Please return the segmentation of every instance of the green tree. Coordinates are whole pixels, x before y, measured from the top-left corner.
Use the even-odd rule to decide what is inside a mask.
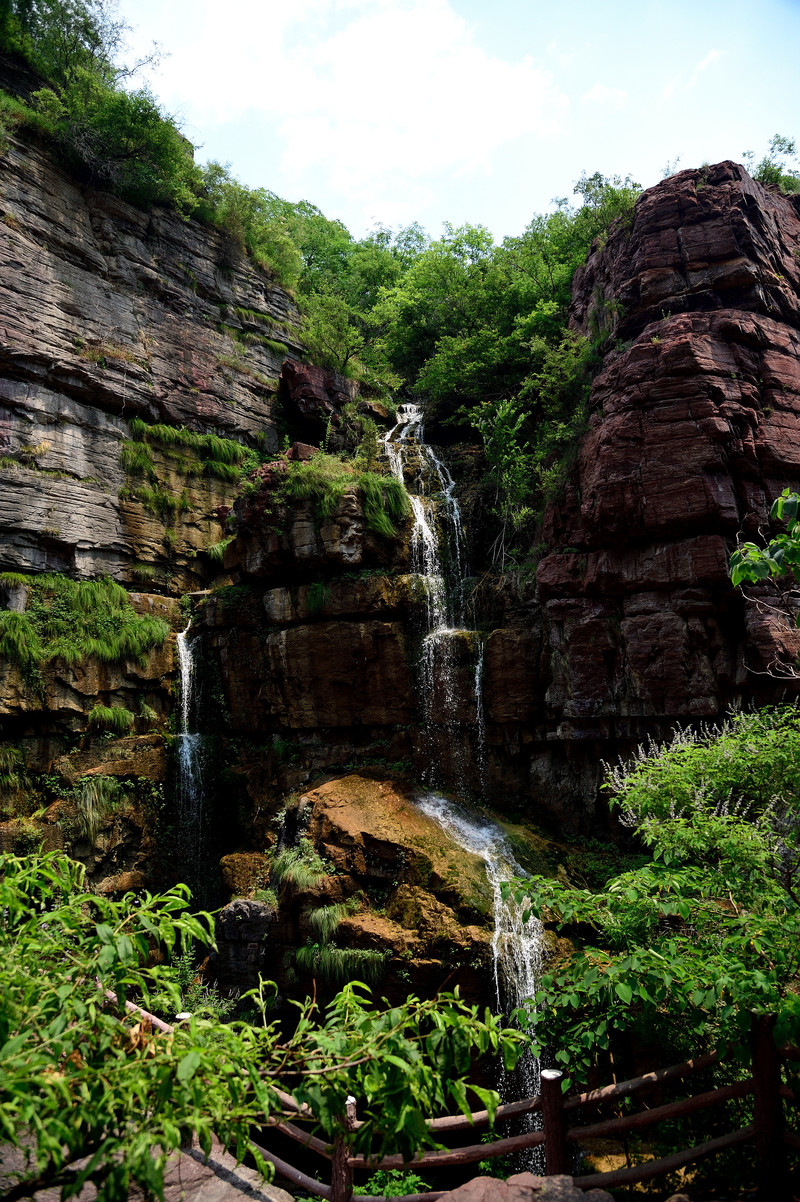
[[[679,1055],[697,1050],[704,1043],[738,1042],[748,1030],[751,1013],[778,1014],[777,1040],[796,1038],[800,1027],[800,941],[800,713],[792,707],[734,716],[716,732],[679,732],[669,747],[641,752],[634,762],[612,771],[607,784],[621,817],[652,856],[647,863],[615,877],[598,893],[539,878],[512,886],[519,900],[527,899],[533,912],[571,930],[577,946],[567,961],[544,975],[531,1019],[537,1043],[554,1048],[556,1059],[582,1083],[607,1053],[620,1050],[619,1038],[637,1031],[648,1040],[657,1039]],[[591,928],[594,940],[578,933]]]
[[[776,133],[770,141],[766,154],[756,164],[754,152],[750,151],[744,152],[743,159],[754,179],[765,184],[775,184],[785,193],[795,193],[800,191],[800,171],[797,166],[799,162],[795,140]]]
[[[731,557],[730,564],[732,583],[736,586],[746,583],[756,583],[770,580],[779,582],[788,575],[800,581],[800,496],[787,488],[771,506],[770,517],[773,521],[786,521],[786,528],[763,546],[748,541],[739,545]]]
[[[252,1137],[279,1105],[272,1087],[277,1082],[313,1108],[319,1130],[329,1142],[344,1135],[359,1152],[402,1151],[410,1160],[417,1148],[433,1144],[426,1117],[453,1102],[467,1113],[469,1090],[492,1111],[499,1101],[496,1093],[465,1084],[473,1057],[500,1050],[512,1065],[520,1047],[520,1034],[502,1030],[497,1020],[450,995],[382,1010],[374,1008],[356,983],[344,988],[321,1015],[311,999],[299,1005],[297,1028],[286,1038],[266,1016],[275,986],[262,985],[253,998],[263,1017],[258,1025],[194,1017],[167,1038],[150,1034],[126,1015],[125,1000],[181,1006],[181,994],[174,970],[153,965],[155,949],[169,955],[212,940],[211,916],[188,914],[188,889],[182,885],[159,897],[129,895],[117,902],[86,891],[83,868],[58,852],[39,857],[3,857],[0,863],[0,951],[4,983],[0,998],[0,1139],[30,1153],[18,1183],[5,1189],[4,1202],[15,1202],[42,1188],[60,1187],[68,1197],[88,1181],[96,1184],[101,1202],[122,1202],[134,1181],[150,1194],[160,1195],[166,1157],[194,1134],[207,1152],[213,1131],[240,1159],[247,1151],[269,1175]],[[358,1097],[364,1125],[346,1134],[345,1100],[351,1092]]]

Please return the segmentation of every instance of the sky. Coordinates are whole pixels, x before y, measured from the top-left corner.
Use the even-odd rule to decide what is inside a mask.
[[[360,238],[377,224],[396,228],[418,221],[436,238],[446,222],[483,224],[498,238],[521,233],[532,217],[571,193],[582,172],[629,176],[647,188],[671,171],[754,152],[760,158],[774,133],[800,138],[800,0],[304,0],[119,0],[119,12],[134,28],[129,40],[133,54],[145,53],[155,40],[165,56],[148,78],[149,86],[197,147],[196,160],[217,159],[249,187],[264,187],[291,201],[309,200]]]

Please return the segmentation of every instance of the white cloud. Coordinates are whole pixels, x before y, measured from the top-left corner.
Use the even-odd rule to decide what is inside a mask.
[[[405,210],[413,213],[415,200],[429,191],[432,178],[490,172],[494,152],[520,138],[555,135],[569,106],[551,75],[528,57],[512,62],[490,55],[475,41],[468,24],[446,0],[292,0],[229,0],[226,11],[207,0],[194,8],[192,20],[164,68],[158,87],[167,104],[180,105],[190,126],[207,131],[226,122],[257,118],[280,137],[283,182],[301,191],[324,174],[327,186],[351,198],[359,192],[367,221],[373,212],[390,213],[400,192]]]
[[[693,86],[697,81],[700,75],[705,69],[722,56],[722,52],[713,48],[695,67],[690,78],[688,86]]]
[[[584,101],[594,105],[600,106],[613,112],[617,112],[627,104],[629,94],[623,89],[612,88],[598,82],[582,97]]]
[[[701,75],[713,62],[722,57],[723,52],[712,48],[701,61],[696,64],[689,77],[688,81],[684,83],[683,76],[679,75],[672,78],[664,87],[661,94],[662,101],[670,100],[679,93],[685,93],[697,84]]]

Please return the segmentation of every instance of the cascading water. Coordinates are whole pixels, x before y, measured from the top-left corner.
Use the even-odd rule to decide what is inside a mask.
[[[461,516],[452,476],[433,449],[425,443],[422,412],[416,405],[400,406],[397,424],[385,435],[384,444],[393,474],[407,488],[413,516],[411,543],[413,569],[422,582],[425,595],[425,622],[419,666],[420,691],[425,722],[427,777],[431,784],[440,784],[434,767],[449,762],[451,779],[464,792],[475,773],[470,771],[475,758],[463,741],[465,700],[460,678],[465,657],[471,657],[481,642],[479,633],[465,629],[465,587],[467,563]],[[474,725],[480,728],[482,720],[482,698],[480,694],[480,676],[476,675]]]
[[[486,735],[485,716],[483,700],[483,673],[485,650],[485,642],[480,639],[474,677],[474,688],[476,719],[476,725],[477,761],[479,777],[480,797],[484,797],[486,788]]]
[[[439,824],[458,845],[483,859],[493,894],[495,928],[492,943],[496,1005],[498,1012],[508,1014],[534,997],[541,973],[543,950],[543,925],[534,917],[523,923],[523,909],[512,897],[503,898],[502,883],[527,875],[513,853],[506,837],[493,821],[467,812],[451,801],[435,793],[426,793],[415,798],[419,809]],[[519,1061],[512,1080],[505,1079],[500,1083],[504,1092],[514,1091],[524,1098],[538,1094],[540,1085],[540,1068],[538,1060],[529,1051]],[[523,1158],[528,1167],[539,1167],[539,1149],[529,1149]],[[533,1129],[534,1116],[529,1115],[528,1129]]]
[[[426,731],[427,779],[434,784],[445,747],[450,750],[451,780],[459,794],[474,794],[477,775],[479,798],[484,796],[487,761],[483,684],[485,641],[479,632],[464,629],[467,562],[460,511],[451,474],[425,442],[422,413],[415,405],[401,406],[397,423],[383,439],[392,472],[408,488],[414,521],[411,540],[413,567],[424,584],[426,627],[423,637],[419,681]],[[420,809],[435,821],[462,847],[482,857],[493,892],[495,926],[493,945],[496,1003],[499,1012],[510,1013],[535,996],[542,961],[543,929],[539,920],[522,921],[522,912],[515,902],[502,896],[501,883],[525,875],[500,828],[489,819],[471,816],[443,796],[430,792],[416,799]],[[502,1081],[503,1088],[527,1097],[539,1091],[539,1062],[528,1053],[515,1070],[515,1081]],[[468,710],[475,743],[467,757],[463,739],[463,714]],[[465,641],[476,662],[466,673],[460,660]],[[538,1161],[532,1149],[526,1160],[532,1168]],[[469,773],[469,761],[478,772]]]
[[[194,645],[189,638],[190,623],[177,637],[180,684],[180,731],[177,736],[179,844],[184,878],[191,888],[196,901],[203,890],[203,876],[201,862],[204,843],[205,823],[203,777],[203,736],[190,731],[193,715],[195,662]]]

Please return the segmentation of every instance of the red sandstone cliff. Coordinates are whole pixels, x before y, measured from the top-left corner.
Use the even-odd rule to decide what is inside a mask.
[[[642,194],[630,229],[618,229],[603,248],[596,247],[574,281],[573,322],[582,329],[606,327],[615,342],[592,389],[590,423],[564,503],[547,513],[544,532],[551,551],[539,565],[537,599],[541,607],[542,639],[533,649],[541,665],[527,674],[541,682],[540,712],[556,742],[595,740],[605,754],[621,739],[664,733],[677,722],[718,715],[735,702],[774,701],[797,684],[776,680],[768,673],[787,674],[800,647],[799,635],[754,594],[747,600],[731,587],[726,563],[740,530],[749,536],[765,525],[771,502],[786,485],[798,487],[800,477],[800,202],[754,183],[741,167],[727,161],[707,169],[682,172]]]

